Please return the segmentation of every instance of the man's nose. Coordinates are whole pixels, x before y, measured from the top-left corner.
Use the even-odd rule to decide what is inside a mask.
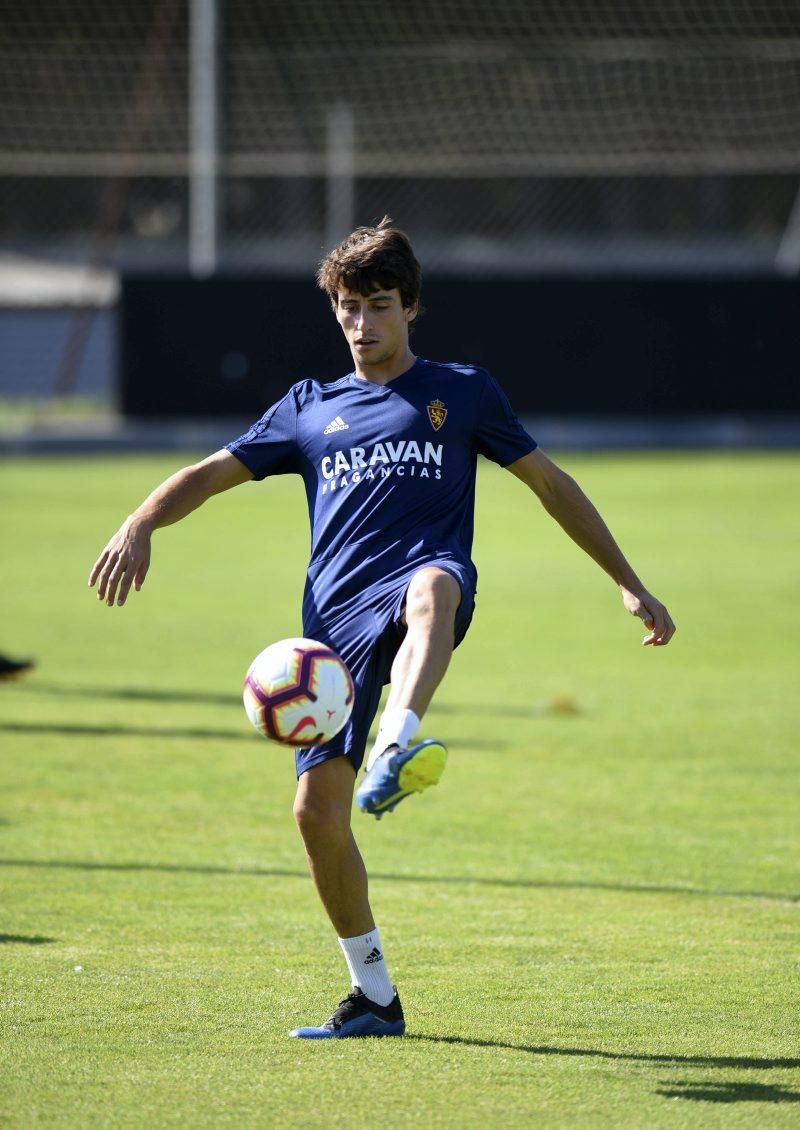
[[[369,325],[369,309],[365,306],[361,306],[357,312],[356,317],[356,324],[358,328],[363,329]]]

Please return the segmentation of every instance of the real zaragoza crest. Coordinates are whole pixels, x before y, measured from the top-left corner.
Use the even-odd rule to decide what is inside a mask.
[[[438,431],[444,424],[447,415],[447,411],[444,402],[435,398],[427,407],[427,411],[430,422],[435,431]]]

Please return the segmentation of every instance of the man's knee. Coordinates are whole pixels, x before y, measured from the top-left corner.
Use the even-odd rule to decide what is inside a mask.
[[[453,575],[442,569],[431,567],[418,572],[410,583],[406,600],[406,622],[410,623],[417,619],[454,620],[462,596],[460,587]]]
[[[308,845],[325,842],[337,841],[346,837],[350,827],[350,811],[345,809],[337,802],[320,797],[298,796],[294,804],[294,817],[304,842]]]
[[[307,846],[315,843],[336,841],[349,835],[352,801],[352,785],[355,777],[348,761],[343,772],[340,765],[327,762],[310,770],[300,778],[294,804],[293,813],[301,835]],[[344,758],[337,758],[335,762],[346,762]]]

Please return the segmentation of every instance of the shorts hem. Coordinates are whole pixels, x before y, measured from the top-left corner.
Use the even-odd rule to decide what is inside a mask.
[[[347,757],[357,774],[360,763],[358,768],[355,766],[352,755],[352,747],[340,751],[321,751],[306,762],[304,761],[301,768],[297,763],[297,752],[296,755],[296,778],[298,779],[309,770],[321,764],[335,759],[341,757]],[[308,752],[303,749],[302,753]]]
[[[461,599],[455,615],[454,623],[455,633],[454,650],[463,641],[470,626],[475,608],[475,588],[460,565],[447,559],[437,559],[427,562],[421,563],[418,569],[407,581],[395,606],[391,623],[396,627],[405,628],[401,621],[406,602],[408,588],[416,573],[427,568],[438,568],[452,576],[458,585],[461,593]],[[471,606],[467,609],[464,603],[471,600]]]

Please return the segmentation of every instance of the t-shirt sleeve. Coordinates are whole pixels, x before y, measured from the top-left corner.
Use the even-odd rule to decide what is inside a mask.
[[[297,442],[297,404],[293,388],[284,398],[269,408],[261,418],[245,433],[237,439],[227,444],[226,448],[252,472],[255,480],[261,480],[270,475],[278,475],[300,471],[299,449]]]
[[[505,467],[537,448],[536,442],[521,425],[504,392],[489,374],[485,373],[485,385],[480,399],[476,432],[477,449],[480,454]]]

